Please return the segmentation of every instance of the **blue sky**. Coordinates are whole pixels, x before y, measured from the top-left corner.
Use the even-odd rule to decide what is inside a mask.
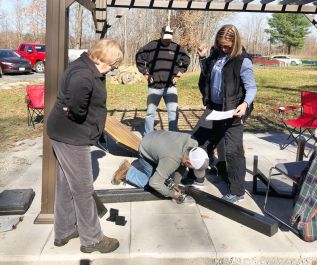
[[[6,10],[10,11],[8,12],[13,12],[13,8],[15,4],[15,1],[13,0],[2,0],[1,2],[0,0],[1,5],[1,9]],[[28,0],[21,0],[21,2],[23,6],[27,6],[32,1]]]

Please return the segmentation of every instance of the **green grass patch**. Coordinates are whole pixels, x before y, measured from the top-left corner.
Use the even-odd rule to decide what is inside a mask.
[[[289,105],[300,104],[300,90],[317,91],[317,68],[311,68],[291,67],[289,68],[256,68],[255,73],[258,90],[255,102],[255,108],[250,119],[248,120],[246,130],[254,132],[270,132],[282,129],[278,114],[274,107],[281,105]],[[5,90],[0,90],[0,100],[1,104],[0,119],[0,151],[8,150],[16,141],[33,138],[42,134],[43,127],[42,124],[38,124],[35,129],[31,126],[27,126],[27,114],[26,105],[24,100],[25,94],[25,87]],[[108,98],[107,105],[109,111],[114,110],[146,110],[147,84],[143,82],[141,83],[126,85],[119,85],[107,83]],[[181,109],[199,109],[203,108],[201,97],[197,84],[199,73],[189,73],[183,75],[178,84],[179,104]],[[160,108],[165,109],[165,104],[161,102]]]

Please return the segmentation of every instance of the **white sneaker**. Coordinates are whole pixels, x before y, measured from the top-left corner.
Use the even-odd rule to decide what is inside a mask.
[[[190,185],[190,186],[200,189],[204,188],[204,182],[198,182],[194,181],[194,183]]]

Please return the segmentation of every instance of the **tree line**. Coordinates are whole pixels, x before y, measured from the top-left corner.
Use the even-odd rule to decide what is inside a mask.
[[[174,30],[174,41],[182,45],[191,56],[192,62],[191,69],[195,70],[197,66],[196,49],[200,43],[206,43],[212,46],[214,35],[225,19],[236,23],[234,13],[224,12],[182,11],[177,11],[142,9],[130,9],[108,8],[107,13],[108,22],[110,26],[106,36],[115,38],[120,41],[125,53],[124,64],[134,64],[136,51],[142,46],[153,39],[158,38],[161,27],[169,23]],[[302,14],[274,14],[269,18],[256,14],[248,19],[239,28],[244,46],[249,53],[259,53],[263,55],[268,55],[280,53],[290,53],[307,57],[316,57],[317,51],[317,34],[309,36],[310,23]],[[26,7],[23,0],[11,0],[14,6],[14,13],[11,17],[3,7],[5,1],[0,0],[0,48],[16,49],[21,42],[36,42],[45,43],[45,32],[46,0],[31,0]],[[69,48],[82,49],[89,49],[95,41],[94,26],[90,12],[76,2],[70,7]]]

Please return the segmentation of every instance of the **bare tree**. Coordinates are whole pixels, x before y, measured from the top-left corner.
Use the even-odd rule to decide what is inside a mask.
[[[242,37],[244,46],[249,53],[257,53],[266,54],[270,53],[269,50],[269,44],[268,40],[269,36],[264,31],[266,23],[266,17],[256,14],[257,15],[252,14],[248,20],[244,23],[241,30],[240,30]]]
[[[228,16],[228,13],[219,13],[215,14],[210,12],[186,11],[177,11],[172,18],[172,27],[176,28],[176,34],[175,38],[181,46],[182,45],[189,54],[191,58],[191,70],[194,71],[198,66],[196,50],[200,43],[208,43],[211,47],[213,42],[211,37],[215,34],[216,30],[223,18]]]
[[[15,16],[15,26],[17,39],[17,43],[19,43],[22,41],[24,20],[25,16],[24,15],[25,10],[23,6],[23,2],[20,0],[15,0],[14,4]]]
[[[0,17],[0,21],[3,20],[5,15],[4,14],[3,10],[0,8]],[[1,8],[1,0],[0,1],[0,6]]]
[[[79,4],[77,6],[76,16],[75,35],[75,43],[74,48],[77,49],[81,49],[82,36],[82,32],[83,16],[83,6]]]
[[[82,49],[89,49],[96,40],[95,37],[95,30],[91,12],[76,2],[75,2],[70,6],[69,35],[69,48]]]
[[[32,0],[31,5],[30,5],[24,9],[24,12],[27,18],[27,23],[26,23],[28,27],[27,29],[29,34],[29,41],[35,42],[39,42],[44,43],[45,39],[45,35],[46,13],[46,0]]]

